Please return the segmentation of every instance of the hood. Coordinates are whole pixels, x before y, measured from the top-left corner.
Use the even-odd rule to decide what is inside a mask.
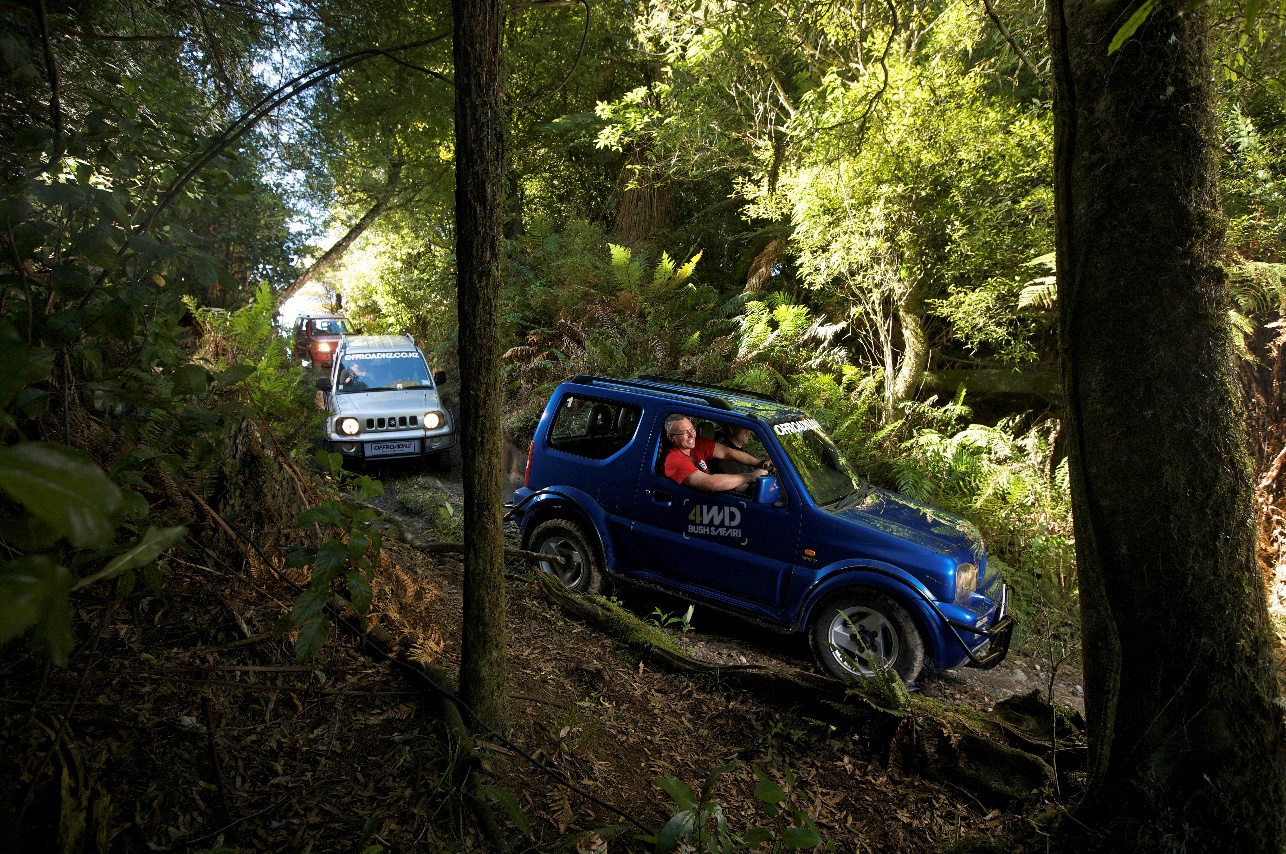
[[[983,555],[983,544],[979,530],[972,522],[942,509],[887,490],[874,488],[856,505],[832,513],[838,518],[886,533],[940,553],[955,556],[958,560],[979,563]]]
[[[397,390],[333,394],[331,397],[335,414],[367,415],[392,411],[421,413],[430,409],[441,410],[442,408],[436,389],[428,388],[414,388]]]

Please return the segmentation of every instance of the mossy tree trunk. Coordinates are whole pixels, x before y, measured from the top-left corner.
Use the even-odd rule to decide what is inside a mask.
[[[1055,94],[1059,330],[1082,609],[1090,764],[1088,792],[1075,821],[1063,824],[1071,847],[1083,850],[1281,852],[1286,796],[1282,720],[1263,585],[1255,566],[1252,488],[1227,311],[1229,303],[1219,261],[1222,238],[1214,161],[1214,127],[1204,15],[1165,0],[1118,52],[1108,55],[1107,45],[1138,4],[1132,0],[1048,0]]]
[[[453,0],[456,122],[456,212],[459,342],[464,543],[463,629],[459,695],[488,724],[497,728],[505,722],[508,673],[505,625],[504,546],[502,526],[499,313],[499,270],[503,205],[503,164],[501,48],[503,14],[500,0]]]

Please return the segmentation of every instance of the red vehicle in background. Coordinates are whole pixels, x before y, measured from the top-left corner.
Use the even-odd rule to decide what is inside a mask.
[[[329,370],[333,360],[334,354],[343,335],[355,333],[352,325],[345,317],[335,314],[315,314],[297,316],[294,327],[294,355],[313,369]]]

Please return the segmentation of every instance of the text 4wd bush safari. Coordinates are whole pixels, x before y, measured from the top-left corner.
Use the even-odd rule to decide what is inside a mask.
[[[515,513],[526,548],[564,558],[542,566],[578,592],[598,592],[605,576],[662,590],[728,611],[782,633],[807,632],[822,668],[840,679],[869,674],[878,661],[913,682],[925,667],[993,666],[1005,658],[1014,623],[1005,613],[1007,590],[998,572],[990,570],[978,529],[956,515],[867,484],[853,472],[815,420],[803,412],[752,393],[652,377],[625,380],[580,376],[562,384],[552,396],[533,437],[524,486],[515,492]],[[749,429],[742,456],[776,470],[753,478],[743,491],[708,492],[665,476],[666,422],[685,417],[701,435]]]

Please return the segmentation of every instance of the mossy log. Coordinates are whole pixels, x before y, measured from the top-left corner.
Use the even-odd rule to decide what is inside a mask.
[[[707,675],[771,701],[777,701],[835,724],[863,729],[880,761],[895,772],[920,775],[960,787],[988,806],[1012,804],[1048,790],[1055,782],[1053,746],[1061,740],[1056,759],[1063,771],[1084,768],[1084,750],[1074,742],[1079,736],[1078,720],[1063,710],[1051,708],[1036,692],[999,702],[990,714],[911,694],[905,708],[894,707],[870,690],[861,690],[801,669],[752,665],[722,666],[698,660],[677,647],[666,633],[605,598],[576,595],[545,573],[535,572],[534,583],[539,592],[566,615],[590,625],[623,643],[631,652],[655,667],[695,675]]]
[[[923,375],[922,390],[924,394],[954,395],[963,385],[971,395],[1002,394],[1015,394],[1035,396],[1056,404],[1061,402],[1061,389],[1060,376],[1057,371],[1022,371],[1002,369],[974,369],[927,372]]]

